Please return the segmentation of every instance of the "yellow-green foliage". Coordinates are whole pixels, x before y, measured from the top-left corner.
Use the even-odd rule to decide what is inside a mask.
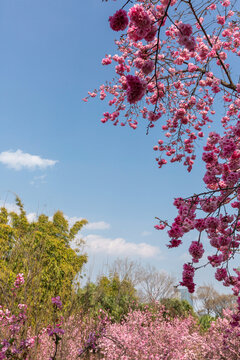
[[[111,320],[119,321],[127,314],[130,308],[135,306],[137,299],[136,290],[130,280],[124,279],[120,281],[118,274],[113,274],[108,277],[104,276],[99,277],[96,284],[92,283],[88,283],[84,288],[78,290],[79,302],[84,312],[88,312],[89,311],[93,314],[98,313],[98,309],[103,309],[113,319]]]
[[[161,300],[161,304],[164,305],[165,308],[167,312],[167,315],[171,317],[171,318],[178,317],[187,317],[190,315],[194,317],[196,317],[196,314],[195,314],[192,306],[186,300],[182,300],[175,298],[170,298],[168,299],[163,299]]]
[[[203,314],[205,315],[200,316],[198,320],[198,323],[200,327],[200,332],[203,333],[207,331],[210,327],[212,322],[216,320],[216,318],[211,316],[207,314]]]
[[[83,265],[88,260],[85,254],[80,255],[70,247],[70,243],[74,240],[78,232],[87,222],[86,220],[77,221],[70,229],[68,222],[64,217],[62,212],[57,211],[51,220],[45,215],[40,215],[36,221],[31,223],[28,220],[21,201],[17,198],[17,204],[19,208],[19,213],[13,212],[9,212],[3,207],[0,212],[0,291],[0,304],[13,307],[17,305],[17,302],[23,302],[28,305],[30,318],[32,326],[37,327],[43,324],[47,324],[51,320],[52,314],[51,297],[60,296],[64,306],[63,311],[68,311],[74,296],[73,281],[76,276],[81,270]],[[11,288],[15,278],[18,273],[24,273],[25,282],[16,299],[12,295]]]

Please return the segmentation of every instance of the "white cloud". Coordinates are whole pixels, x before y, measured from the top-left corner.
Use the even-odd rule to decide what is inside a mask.
[[[23,151],[18,149],[17,151],[11,151],[11,150],[3,152],[0,153],[0,162],[5,165],[15,170],[20,170],[24,168],[31,169],[29,170],[40,169],[44,169],[50,166],[53,166],[59,161],[47,159],[44,159],[37,155],[32,155],[28,153],[24,153]]]
[[[85,229],[90,230],[103,230],[108,229],[110,228],[110,224],[107,223],[103,221],[100,221],[96,222],[92,222],[88,223],[85,227]]]
[[[26,216],[28,220],[30,223],[35,222],[37,221],[37,217],[38,218],[36,213],[28,213]]]
[[[1,200],[0,203],[0,207],[4,207],[6,208],[8,212],[15,212],[19,214],[20,213],[19,208],[15,203],[8,203],[6,202]]]
[[[69,227],[71,227],[78,221],[80,221],[84,218],[74,217],[68,217],[65,213],[64,215],[65,219],[68,221],[69,225]],[[51,216],[49,219],[52,221],[53,217]]]
[[[110,224],[105,222],[106,221],[99,221],[97,222],[90,222],[86,225],[84,226],[83,230],[103,230],[108,229],[110,228]],[[81,217],[69,217],[66,215],[64,215],[67,220],[68,220],[70,227],[74,225],[75,222],[83,220],[83,218]]]
[[[130,256],[139,256],[145,258],[150,258],[155,257],[160,255],[160,250],[158,247],[150,245],[146,243],[142,243],[136,244],[137,243],[128,242],[122,238],[114,238],[116,239],[105,238],[99,235],[90,234],[82,238],[86,241],[86,245],[91,252],[98,253],[104,253],[109,255],[118,256],[123,256],[121,255]]]

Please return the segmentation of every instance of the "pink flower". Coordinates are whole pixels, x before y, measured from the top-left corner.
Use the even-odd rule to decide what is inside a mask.
[[[217,19],[217,23],[221,25],[224,25],[225,23],[225,16],[219,16],[218,14]]]
[[[189,292],[192,293],[193,293],[195,288],[195,284],[193,283],[193,279],[195,271],[195,270],[191,264],[184,264],[183,268],[182,281],[181,283],[180,281],[180,285],[185,286],[187,287]]]
[[[181,35],[183,36],[187,36],[189,37],[192,33],[192,26],[190,24],[186,24],[182,23],[178,25],[179,30]]]
[[[166,226],[163,224],[158,224],[160,225],[156,225],[153,227],[157,230],[163,230]]]
[[[144,37],[144,39],[148,42],[149,42],[153,41],[155,37],[157,32],[157,28],[156,26],[152,26],[151,28]]]
[[[16,279],[14,283],[15,288],[19,288],[20,286],[20,285],[24,284],[25,281],[24,280],[23,273],[19,273],[18,275],[17,273]]]
[[[56,308],[61,308],[62,307],[62,303],[60,297],[61,296],[57,296],[57,297],[54,298],[54,297],[51,299],[52,303],[56,305],[58,307]]]
[[[216,8],[216,4],[212,3],[214,4],[211,4],[208,8],[208,9],[213,10],[217,9]]]
[[[178,40],[179,44],[185,46],[189,51],[193,51],[194,50],[196,45],[195,40],[195,39],[192,35],[191,37],[192,31],[192,26],[189,24],[184,24],[182,23],[178,25],[179,30],[178,33]]]
[[[182,241],[178,239],[173,239],[169,241],[170,244],[166,246],[169,248],[173,248],[177,247],[182,244]]]
[[[151,20],[148,14],[142,5],[136,4],[138,5],[135,5],[129,10],[128,15],[131,21],[136,27],[144,29],[150,29],[151,25]]]
[[[146,89],[146,85],[145,81],[144,81],[137,76],[129,75],[126,76],[127,84],[127,101],[131,104],[133,104],[141,100],[142,98],[145,94]]]
[[[221,264],[223,260],[223,256],[221,253],[220,255],[216,255],[208,256],[208,259],[212,266],[215,267]]]
[[[200,258],[202,258],[204,251],[202,243],[201,243],[197,241],[193,241],[190,246],[189,248],[189,252],[192,257],[194,262],[198,262]]]
[[[225,158],[229,158],[232,154],[236,148],[235,140],[229,137],[225,136],[221,138],[220,143],[219,141],[222,151],[222,153]]]
[[[204,230],[206,227],[205,223],[205,219],[197,219],[196,221],[195,219],[194,225],[195,229],[196,229],[200,232]]]
[[[112,63],[111,56],[106,55],[106,57],[102,59],[102,65],[108,65]]]
[[[134,61],[134,66],[139,69],[141,69],[144,63],[144,61],[141,57],[137,57]]]
[[[227,270],[224,268],[218,268],[216,271],[215,276],[216,280],[220,281],[224,280],[227,276]]]
[[[144,62],[142,66],[142,72],[146,75],[150,74],[153,71],[154,67],[154,62],[152,60],[148,60]]]
[[[197,70],[198,67],[192,63],[188,63],[188,70],[189,72],[193,72]]]
[[[222,4],[222,6],[226,7],[230,6],[230,0],[225,0]]]
[[[110,26],[112,30],[116,31],[125,30],[128,25],[129,20],[128,19],[126,10],[120,9],[114,15],[109,17]]]

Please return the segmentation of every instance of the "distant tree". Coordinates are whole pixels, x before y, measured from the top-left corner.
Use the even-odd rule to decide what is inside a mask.
[[[138,262],[130,259],[128,258],[117,258],[109,267],[108,271],[109,275],[113,276],[115,273],[119,277],[120,281],[126,280],[130,281],[135,287],[141,283],[142,279],[143,266]]]
[[[29,222],[20,199],[17,197],[16,202],[20,212],[8,212],[6,208],[2,207],[0,211],[0,290],[0,304],[4,304],[13,307],[11,292],[10,290],[17,273],[24,273],[25,283],[20,293],[20,297],[19,301],[27,304],[32,326],[40,326],[50,320],[52,306],[48,306],[51,302],[51,297],[60,296],[63,302],[65,312],[71,305],[74,294],[73,287],[73,282],[76,276],[81,270],[83,266],[87,261],[87,256],[84,254],[79,254],[70,247],[70,243],[74,240],[78,232],[87,222],[86,220],[77,221],[70,229],[68,222],[61,211],[57,211],[51,220],[45,215],[38,216],[37,220],[33,222]]]
[[[158,271],[154,266],[150,266],[144,267],[138,262],[131,260],[127,258],[123,259],[118,257],[109,268],[109,274],[113,275],[116,274],[119,276],[120,280],[129,280],[136,287],[138,296],[140,301],[144,303],[149,303],[153,302],[158,301],[164,298],[169,298],[176,297],[176,289],[174,286],[176,283],[176,279],[172,276],[163,271]]]
[[[173,299],[162,299],[160,303],[164,306],[166,310],[168,315],[172,318],[179,317],[188,317],[189,315],[196,316],[196,314],[195,314],[192,306],[186,300],[182,300],[175,298],[171,298]]]
[[[203,285],[205,286],[201,286],[197,289],[195,299],[199,308],[198,312],[200,316],[201,315],[210,315],[215,317],[222,316],[223,310],[228,308],[232,309],[234,305],[236,302],[236,298],[231,294],[221,294],[216,291],[212,285]]]
[[[79,299],[82,309],[86,312],[90,310],[92,314],[96,314],[100,308],[104,310],[104,311],[108,313],[111,318],[116,321],[120,321],[128,312],[131,307],[135,307],[137,300],[137,294],[136,290],[130,280],[126,279],[120,280],[118,274],[114,273],[116,274],[108,276],[100,276],[95,284],[91,282],[85,285],[84,289],[79,289],[78,293]]]
[[[151,266],[144,268],[143,266],[139,275],[140,283],[139,296],[141,301],[147,303],[158,301],[162,299],[168,298],[172,298],[176,297],[176,289],[174,286],[176,283],[176,279],[172,276],[167,273],[162,271],[162,272],[158,271],[155,267]]]

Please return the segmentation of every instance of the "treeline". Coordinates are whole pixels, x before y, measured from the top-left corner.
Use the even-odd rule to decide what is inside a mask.
[[[6,335],[6,325],[12,326],[10,320],[6,324],[3,315],[0,322],[0,353],[3,352],[6,336],[10,336],[8,358],[17,359],[28,359],[28,357],[11,357],[10,347],[18,340],[24,338],[30,331],[34,349],[35,359],[40,345],[42,353],[50,351],[57,353],[57,347],[60,341],[62,354],[51,358],[60,359],[65,358],[70,341],[80,342],[83,349],[82,354],[93,353],[99,350],[96,345],[101,336],[103,323],[107,319],[109,330],[111,324],[122,324],[132,314],[151,312],[156,319],[160,310],[163,321],[169,321],[177,318],[186,319],[190,316],[198,324],[200,331],[206,331],[210,326],[212,321],[223,315],[223,310],[227,308],[233,308],[235,300],[232,295],[219,294],[211,285],[200,286],[192,299],[195,304],[194,308],[185,300],[181,298],[174,277],[164,272],[160,272],[153,267],[144,267],[140,263],[125,259],[118,259],[109,267],[106,274],[100,274],[95,282],[88,280],[82,287],[83,267],[87,262],[87,256],[83,250],[83,242],[78,235],[83,226],[87,224],[86,220],[77,221],[71,227],[61,211],[57,211],[51,218],[43,214],[39,215],[34,221],[29,221],[21,200],[17,197],[18,212],[8,211],[4,206],[0,210],[0,305],[3,312],[10,311],[14,320],[18,326],[17,336],[12,334]],[[63,334],[65,330],[68,334],[63,340],[59,333]],[[24,313],[20,312],[24,305],[28,309]],[[70,246],[76,243],[80,246],[74,249]],[[53,324],[60,327],[51,331]],[[48,328],[51,339],[45,334]],[[46,346],[43,351],[43,342]],[[75,342],[72,348],[76,348]],[[83,357],[79,352],[78,356]]]
[[[39,215],[34,221],[29,221],[21,200],[17,197],[16,202],[19,212],[8,211],[4,206],[0,210],[0,303],[10,307],[14,306],[12,295],[9,291],[18,273],[23,273],[25,280],[24,285],[14,302],[18,302],[27,304],[32,327],[40,328],[51,320],[51,297],[61,296],[64,310],[66,314],[81,310],[82,312],[96,314],[100,308],[105,311],[116,321],[120,321],[130,308],[144,304],[149,304],[161,301],[166,305],[174,302],[172,299],[179,299],[179,290],[174,286],[178,283],[174,277],[164,272],[160,272],[152,266],[144,267],[140,263],[125,259],[117,259],[108,269],[106,274],[99,275],[95,282],[88,281],[83,288],[81,285],[83,265],[87,263],[87,256],[82,249],[83,241],[77,236],[82,227],[87,224],[86,220],[78,221],[70,227],[68,222],[61,211],[57,211],[51,218],[43,214]],[[232,307],[235,298],[231,295],[219,294],[210,284],[198,288],[193,298],[198,315],[222,316],[222,309]],[[73,243],[78,243],[79,247],[70,248]],[[76,278],[81,279],[77,284]]]

